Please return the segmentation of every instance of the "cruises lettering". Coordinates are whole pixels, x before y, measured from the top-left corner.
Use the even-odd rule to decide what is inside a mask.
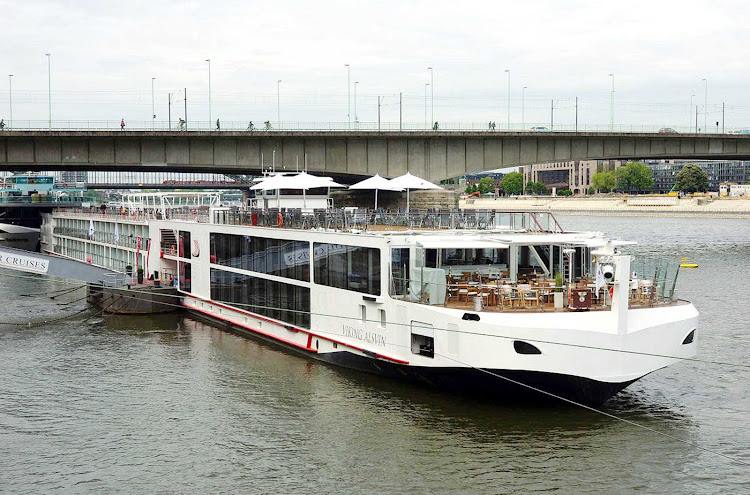
[[[39,272],[46,273],[49,267],[49,261],[12,254],[0,254],[0,265],[11,268],[22,269]]]
[[[343,325],[343,336],[352,338],[371,344],[383,347],[387,346],[385,337],[374,332],[366,331],[360,328],[354,327],[347,325]]]

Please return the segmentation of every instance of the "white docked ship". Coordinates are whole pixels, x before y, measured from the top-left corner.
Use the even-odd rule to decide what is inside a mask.
[[[175,281],[186,309],[313,358],[362,371],[489,397],[539,394],[525,385],[578,401],[601,403],[646,374],[695,355],[698,312],[690,302],[675,297],[678,263],[652,263],[633,259],[624,251],[629,243],[612,239],[596,232],[565,232],[552,215],[539,213],[502,213],[489,211],[393,213],[346,209],[231,209],[219,207],[218,199],[195,206],[95,212],[55,211],[44,219],[45,246],[53,253],[116,268],[140,266],[166,283]]]

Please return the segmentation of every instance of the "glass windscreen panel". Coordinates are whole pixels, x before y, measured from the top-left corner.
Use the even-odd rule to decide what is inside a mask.
[[[215,264],[303,281],[310,281],[310,243],[306,241],[290,240],[252,236],[216,233],[212,233],[210,237],[211,255],[211,262]]]
[[[211,268],[210,273],[211,299],[218,302],[223,302],[243,310],[261,315],[283,322],[304,328],[310,328],[310,292],[309,288],[247,275]]]
[[[373,295],[381,295],[380,284],[381,280],[380,269],[380,249],[356,246],[322,243],[314,243],[314,282],[318,284]]]

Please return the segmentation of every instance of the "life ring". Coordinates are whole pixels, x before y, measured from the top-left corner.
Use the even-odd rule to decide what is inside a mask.
[[[277,223],[278,227],[282,227],[283,225],[283,217],[281,213],[279,212],[277,215]]]

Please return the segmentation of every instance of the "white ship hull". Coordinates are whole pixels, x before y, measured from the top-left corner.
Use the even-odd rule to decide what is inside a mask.
[[[408,325],[395,322],[384,329],[374,322],[352,324],[356,317],[339,316],[321,317],[311,330],[295,327],[252,313],[200,298],[188,297],[182,303],[195,313],[230,324],[242,333],[271,341],[319,360],[350,368],[454,391],[476,393],[491,399],[505,399],[510,395],[539,399],[538,389],[573,400],[589,403],[602,403],[641,377],[696,354],[697,338],[686,344],[682,343],[698,324],[698,312],[688,301],[671,307],[630,310],[628,335],[603,334],[599,331],[606,323],[606,312],[581,312],[534,314],[533,320],[528,314],[482,316],[479,322],[462,320],[464,310],[419,311],[422,307],[399,308],[407,314],[407,321],[415,319],[434,324],[435,343],[434,358],[423,357],[410,352]],[[516,341],[528,342],[540,350],[542,354],[519,354],[513,345]],[[339,308],[350,307],[358,302],[345,303],[338,294]],[[391,306],[398,313],[397,303]]]

